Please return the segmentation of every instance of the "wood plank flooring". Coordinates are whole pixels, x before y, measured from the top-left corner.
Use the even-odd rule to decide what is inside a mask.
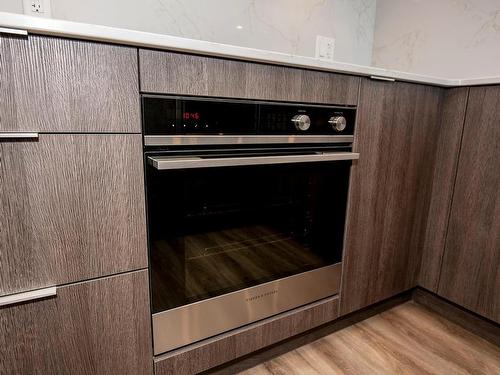
[[[500,348],[467,331],[413,301],[408,302],[282,355],[240,373],[245,375],[346,374],[500,374]]]

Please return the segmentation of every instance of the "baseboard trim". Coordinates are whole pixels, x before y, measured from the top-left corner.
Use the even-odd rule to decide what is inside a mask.
[[[500,347],[500,324],[476,314],[421,287],[416,287],[413,292],[412,298],[415,302],[424,306],[430,310],[444,317],[448,320],[477,335],[490,342]]]

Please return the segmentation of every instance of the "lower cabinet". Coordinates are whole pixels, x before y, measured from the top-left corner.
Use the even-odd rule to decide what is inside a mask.
[[[57,296],[3,307],[0,308],[0,375],[27,374],[152,374],[152,355],[151,326],[148,290],[148,276],[147,269],[116,276],[63,286],[57,289]]]
[[[436,293],[438,286],[449,218],[460,150],[464,122],[469,91],[468,87],[445,89],[441,109],[439,131],[437,138],[437,146],[433,169],[431,198],[429,205],[428,215],[424,243],[422,247],[422,257],[418,281],[419,286]]]
[[[483,316],[500,323],[500,86],[490,86],[488,87],[472,87],[470,91],[454,192],[438,289],[439,295]]]
[[[147,258],[142,147],[142,138],[140,134],[41,134],[35,139],[0,138],[0,296],[111,275],[147,267]]]
[[[395,295],[416,285],[421,249],[426,227],[426,222],[432,184],[433,158],[436,146],[440,104],[442,92],[440,88],[399,82],[391,83],[364,79],[361,85],[354,150],[360,153],[360,159],[354,162],[352,167],[346,228],[340,308],[341,315],[351,312]]]

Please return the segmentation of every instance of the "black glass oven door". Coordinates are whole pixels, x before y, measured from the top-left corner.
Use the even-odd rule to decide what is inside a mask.
[[[349,174],[351,160],[326,162],[234,166],[159,170],[148,163],[146,169],[153,314],[159,312],[292,275],[334,264],[341,261]]]

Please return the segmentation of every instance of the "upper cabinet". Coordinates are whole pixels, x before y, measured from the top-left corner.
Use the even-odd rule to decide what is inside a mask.
[[[285,67],[217,58],[141,49],[139,53],[141,92],[154,93],[242,98],[268,100],[303,102],[353,105],[357,104],[357,100],[360,78],[353,76]]]
[[[433,87],[399,82],[393,83],[362,79],[354,150],[360,153],[360,159],[354,162],[352,167],[345,238],[343,276],[340,306],[341,314],[346,314],[402,292],[415,286],[417,277],[432,185],[432,168],[437,136],[441,89]]]
[[[477,313],[500,323],[500,86],[470,88],[470,92],[454,193],[438,292],[442,296]]]
[[[34,35],[23,37],[7,35],[0,35],[0,132],[10,131],[55,132],[86,132],[90,133],[103,132],[140,132],[140,109],[138,87],[137,49],[128,47]]]

